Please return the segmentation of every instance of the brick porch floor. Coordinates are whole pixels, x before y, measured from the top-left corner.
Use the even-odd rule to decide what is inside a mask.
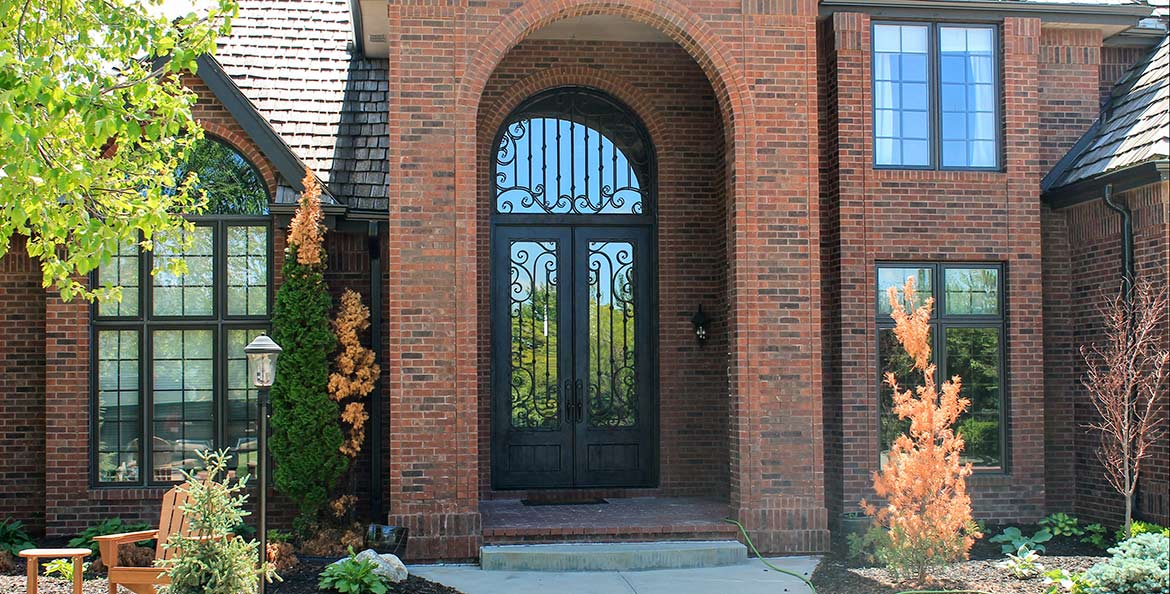
[[[719,500],[692,498],[637,497],[633,498],[611,498],[607,504],[527,506],[514,499],[482,500],[480,506],[485,544],[549,542],[585,542],[676,540],[716,540],[735,539],[738,528],[721,520],[729,515],[727,503]]]

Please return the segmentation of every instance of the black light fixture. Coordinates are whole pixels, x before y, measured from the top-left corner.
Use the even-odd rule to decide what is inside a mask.
[[[258,412],[257,473],[259,495],[258,500],[260,555],[261,566],[268,562],[267,553],[266,505],[267,493],[267,441],[269,410],[269,389],[274,382],[276,370],[276,361],[283,349],[265,334],[260,334],[244,348],[254,385],[257,389]],[[260,579],[259,590],[260,594],[265,594],[267,581],[263,575]]]
[[[708,331],[707,327],[710,321],[707,315],[703,311],[701,303],[691,319],[696,337],[700,344],[703,344],[706,340],[708,335]]]

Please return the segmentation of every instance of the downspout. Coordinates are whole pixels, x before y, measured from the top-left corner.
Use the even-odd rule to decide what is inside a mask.
[[[383,462],[382,458],[383,442],[382,381],[378,379],[370,396],[370,449],[371,455],[370,482],[371,522],[380,523],[386,521],[383,494]],[[368,226],[368,249],[370,265],[370,295],[371,347],[378,362],[384,365],[382,327],[383,311],[381,245],[381,227],[377,221],[369,221]]]
[[[1105,186],[1104,193],[1104,203],[1112,210],[1120,214],[1122,218],[1122,277],[1123,297],[1127,305],[1132,304],[1132,290],[1135,280],[1135,269],[1133,243],[1132,213],[1126,205],[1116,202],[1113,198],[1113,186],[1110,184]]]

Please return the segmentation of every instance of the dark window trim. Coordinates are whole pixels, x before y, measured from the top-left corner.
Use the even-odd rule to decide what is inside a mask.
[[[880,363],[881,330],[893,329],[894,323],[889,314],[881,312],[879,299],[876,295],[878,274],[881,269],[900,268],[927,268],[931,270],[933,289],[931,296],[935,298],[931,319],[933,361],[937,367],[936,383],[940,385],[946,378],[945,329],[950,327],[963,328],[996,328],[1000,336],[999,363],[1000,375],[1000,419],[999,434],[1001,449],[1001,463],[997,466],[974,466],[975,475],[1011,475],[1010,409],[1009,336],[1007,288],[1008,284],[1006,263],[1001,261],[925,261],[919,260],[903,261],[881,260],[874,264],[874,281],[869,290],[875,297],[873,312],[876,324],[873,338],[875,371],[877,382],[876,423],[878,443],[874,461],[875,467],[880,469],[883,446],[880,442],[883,411],[881,395],[883,372]],[[970,269],[974,268],[996,268],[998,272],[998,315],[945,315],[945,284],[944,271],[948,269]]]
[[[271,317],[275,296],[274,224],[271,216],[232,215],[185,217],[194,224],[213,228],[213,260],[214,272],[212,316],[154,316],[153,312],[153,253],[139,252],[139,315],[135,317],[98,316],[98,303],[91,304],[89,332],[90,348],[88,381],[90,385],[89,459],[89,485],[96,489],[127,489],[171,486],[175,481],[154,481],[151,425],[153,418],[153,398],[149,391],[153,383],[153,332],[157,330],[212,330],[213,409],[215,415],[212,430],[217,447],[225,447],[227,379],[226,367],[227,330],[263,328],[267,332],[271,331]],[[101,481],[99,469],[98,394],[98,339],[100,332],[109,330],[135,330],[139,336],[139,363],[138,386],[140,418],[139,455],[139,478],[135,481],[117,482]],[[262,316],[228,316],[227,311],[227,228],[232,226],[264,226],[267,231],[267,314]],[[97,271],[90,275],[90,283],[98,283]]]
[[[1000,25],[996,23],[918,20],[881,20],[870,21],[870,46],[868,54],[870,65],[870,120],[871,166],[876,170],[959,171],[1002,172],[1004,168],[1005,104],[1003,89],[1003,42]],[[941,105],[941,70],[940,66],[939,29],[943,27],[983,28],[992,30],[995,42],[993,61],[996,71],[992,78],[995,97],[995,164],[991,166],[942,166]],[[876,103],[873,99],[877,83],[874,50],[875,29],[877,25],[927,26],[927,61],[928,115],[931,129],[928,137],[929,165],[898,165],[877,163]]]

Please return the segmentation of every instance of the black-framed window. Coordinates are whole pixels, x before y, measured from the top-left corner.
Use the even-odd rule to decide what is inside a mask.
[[[902,386],[921,385],[922,378],[895,337],[886,292],[891,287],[901,287],[909,277],[915,279],[918,303],[904,304],[907,308],[920,305],[929,297],[935,298],[931,324],[932,359],[938,366],[936,380],[940,382],[955,375],[962,377],[962,396],[971,400],[971,407],[959,419],[957,429],[966,442],[964,459],[979,468],[1005,469],[1007,435],[1006,431],[1005,284],[1003,265],[998,263],[898,263],[881,263],[877,269],[876,294],[880,448],[882,464],[895,437],[908,429],[908,422],[897,418],[892,409],[892,390],[881,381],[887,371],[893,371]]]
[[[258,172],[242,156],[219,141],[208,139],[198,144],[186,169],[199,171],[202,182],[207,174],[208,214],[189,218],[194,228],[171,237],[155,238],[153,252],[143,252],[130,243],[100,265],[92,280],[101,286],[122,286],[122,300],[101,302],[93,308],[92,373],[92,480],[98,486],[134,486],[165,485],[181,480],[180,470],[191,470],[197,463],[197,450],[228,448],[233,452],[233,468],[239,473],[251,473],[256,459],[256,393],[249,380],[243,347],[268,328],[272,297],[272,233],[267,211],[268,192]],[[182,261],[181,274],[169,266],[175,259]]]
[[[887,168],[956,169],[993,170],[999,168],[1001,147],[999,50],[998,33],[995,25],[905,22],[875,22],[872,26],[872,41],[874,166]]]

